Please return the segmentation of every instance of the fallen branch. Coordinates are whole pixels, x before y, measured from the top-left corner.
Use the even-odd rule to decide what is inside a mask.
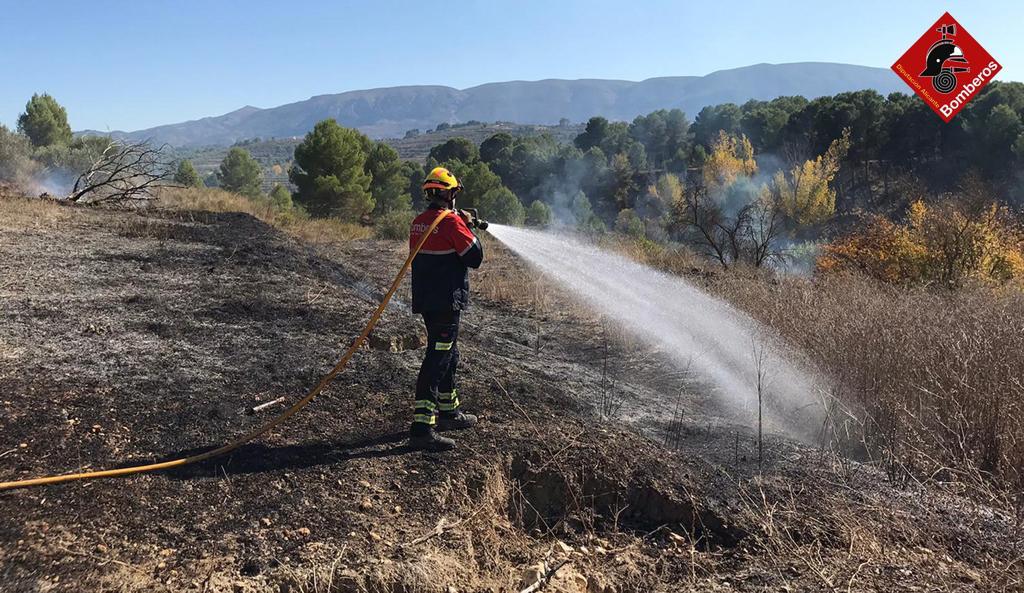
[[[254,414],[277,404],[284,402],[286,399],[285,395],[275,399],[275,400],[254,406],[248,409],[247,412],[249,414]]]
[[[432,530],[426,534],[407,543],[403,544],[399,544],[399,547],[407,547],[417,545],[442,534],[446,531],[454,528],[466,523],[476,517],[485,507],[480,507],[468,516],[451,523],[446,523],[445,517],[441,517],[438,522]]]
[[[80,201],[93,203],[106,202],[120,202],[149,199],[153,197],[153,190],[159,187],[172,185],[169,181],[171,174],[171,162],[167,155],[167,145],[153,147],[147,142],[127,143],[111,140],[104,151],[88,170],[80,174],[65,201],[76,203]]]

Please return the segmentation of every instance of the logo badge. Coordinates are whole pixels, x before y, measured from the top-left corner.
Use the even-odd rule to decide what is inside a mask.
[[[892,66],[893,70],[947,123],[992,80],[1002,66],[947,12]]]

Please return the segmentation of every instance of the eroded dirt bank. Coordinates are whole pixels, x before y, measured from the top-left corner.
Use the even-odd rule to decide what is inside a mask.
[[[0,493],[0,589],[7,591],[515,591],[539,561],[569,559],[550,591],[797,590],[1020,590],[1023,571],[1021,535],[1010,518],[944,491],[891,485],[877,468],[838,461],[812,448],[773,438],[760,477],[750,434],[677,379],[655,352],[635,350],[555,290],[524,300],[500,282],[524,271],[510,256],[493,249],[464,332],[462,400],[484,416],[479,429],[458,435],[459,449],[444,456],[409,452],[402,441],[411,405],[409,392],[420,358],[419,325],[400,298],[388,311],[372,342],[321,399],[268,437],[219,460],[169,473]],[[266,417],[241,414],[242,409],[280,397],[297,398],[328,368],[361,327],[402,257],[400,245],[370,241],[319,247],[305,245],[247,215],[197,212],[110,212],[0,200],[0,480],[162,459],[220,443]],[[605,349],[616,348],[629,363],[609,378]],[[681,409],[667,448],[663,422]]]

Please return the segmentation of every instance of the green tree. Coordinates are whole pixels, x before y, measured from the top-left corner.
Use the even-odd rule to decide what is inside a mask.
[[[1018,135],[1013,147],[1013,151],[1019,161],[1024,161],[1024,132]]]
[[[359,132],[339,125],[333,118],[318,122],[295,149],[295,165],[289,173],[289,178],[298,189],[294,196],[294,200],[305,207],[309,213],[315,216],[336,216],[348,221],[357,221],[363,216],[373,211],[375,204],[373,197],[369,190],[372,179],[366,168],[367,155],[364,149],[369,141]]]
[[[26,110],[18,117],[18,130],[26,135],[35,146],[48,146],[56,144],[69,144],[72,138],[72,133],[67,118],[66,110],[51,96],[47,94],[35,94],[26,105]]]
[[[635,171],[625,154],[619,153],[613,157],[610,168],[611,186],[610,200],[607,204],[609,219],[621,210],[631,207],[639,187],[635,179]]]
[[[179,162],[174,178],[174,182],[179,185],[186,187],[202,187],[203,183],[201,178],[190,160],[185,159]]]
[[[719,131],[723,131],[728,135],[733,135],[740,131],[742,113],[739,107],[731,102],[718,105],[705,107],[698,114],[691,128],[696,142],[708,148],[718,139]]]
[[[457,160],[466,163],[471,163],[479,159],[480,155],[478,147],[471,141],[465,138],[459,137],[448,139],[445,143],[435,146],[430,150],[429,157],[446,166],[450,165],[453,161]]]
[[[221,188],[254,198],[261,196],[262,172],[260,166],[247,150],[237,147],[231,149],[220,165],[217,178]]]
[[[585,130],[574,139],[575,146],[584,152],[596,147],[601,147],[605,142],[608,135],[609,122],[605,117],[595,116],[588,120]]]
[[[520,201],[512,191],[504,187],[499,187],[487,191],[480,199],[479,207],[483,216],[489,220],[500,224],[515,225],[522,225],[525,218],[525,211]]]
[[[461,207],[486,209],[480,199],[491,190],[503,187],[501,180],[495,173],[491,171],[487,164],[481,161],[468,164],[460,160],[451,162],[450,170],[464,188],[458,195],[458,205]]]
[[[427,173],[424,169],[424,166],[414,161],[404,161],[401,166],[401,171],[406,181],[407,193],[411,199],[411,207],[416,210],[420,210],[426,207],[422,193],[422,185]]]
[[[480,155],[480,159],[489,164],[493,162],[503,155],[506,151],[510,150],[514,142],[514,138],[509,134],[504,132],[500,132],[491,136],[481,143],[479,151]]]
[[[981,141],[985,157],[983,162],[991,170],[1005,170],[1012,161],[1009,157],[1016,141],[1024,129],[1020,116],[1007,105],[1001,104],[994,107],[986,119],[983,128]]]
[[[577,226],[582,226],[588,222],[594,215],[590,201],[583,191],[577,191],[573,197],[570,206],[570,210],[575,218]]]
[[[525,215],[525,224],[529,226],[540,227],[546,227],[550,225],[552,216],[551,208],[545,203],[538,200],[534,200],[527,209]]]
[[[376,142],[368,153],[366,161],[366,171],[372,176],[369,190],[375,201],[374,215],[381,215],[395,210],[406,211],[411,209],[411,201],[408,184],[408,178],[404,170],[398,154],[394,149],[382,142]]]
[[[293,202],[291,193],[283,184],[276,184],[271,191],[269,195],[269,199],[272,206],[278,211],[285,212],[291,210],[293,206]]]

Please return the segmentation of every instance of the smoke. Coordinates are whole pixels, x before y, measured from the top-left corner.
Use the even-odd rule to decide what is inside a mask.
[[[44,169],[33,176],[30,180],[26,182],[27,188],[31,195],[40,195],[44,193],[54,196],[62,197],[67,195],[71,192],[76,176],[74,173],[64,169]]]
[[[746,415],[756,414],[758,398],[758,368],[762,373],[762,392],[766,417],[770,425],[801,439],[809,439],[821,425],[822,411],[820,396],[822,382],[760,324],[723,301],[708,294],[684,279],[662,273],[569,236],[492,224],[489,230],[496,238],[593,309],[613,320],[641,340],[667,354],[682,369],[688,369],[706,382],[719,402],[728,409]]]

